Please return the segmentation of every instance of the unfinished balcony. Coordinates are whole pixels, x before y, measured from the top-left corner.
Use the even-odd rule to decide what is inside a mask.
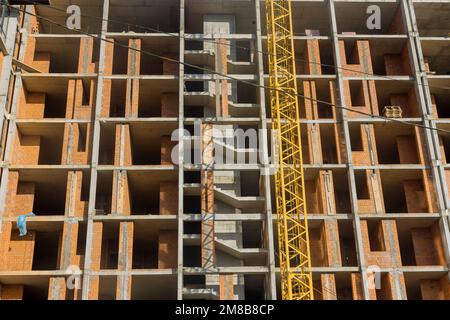
[[[385,108],[392,106],[399,107],[401,113],[400,118],[417,118],[421,116],[422,112],[414,86],[410,81],[380,80],[375,82],[378,102],[379,114],[385,116],[391,116],[385,113]]]
[[[386,208],[386,213],[432,213],[437,212],[437,196],[432,176],[428,170],[411,170],[406,169],[402,170],[382,170],[381,175],[381,181],[384,200],[384,204]]]
[[[96,196],[96,214],[100,216],[105,215],[116,215],[120,216],[137,215],[176,215],[178,212],[178,197],[176,177],[174,172],[148,171],[128,171],[122,170],[106,171],[106,170],[99,173]]]
[[[361,214],[381,214],[385,212],[384,202],[383,197],[383,191],[384,191],[380,174],[380,170],[355,170],[354,175],[357,201],[358,211]]]
[[[422,145],[423,141],[423,134],[421,129],[394,124],[375,125],[376,144],[379,163],[389,165],[393,164],[410,165],[419,164],[423,163],[424,159],[423,149]]]
[[[294,36],[305,36],[305,30],[318,30],[322,36],[330,36],[331,24],[326,4],[321,3],[309,2],[292,1],[292,6],[293,24]],[[261,16],[264,17],[266,16],[265,6],[261,4]],[[263,35],[267,35],[266,28],[266,24],[262,22],[262,31]]]
[[[45,129],[40,126],[23,125],[22,128],[17,129],[13,149],[14,151],[11,155],[11,163],[18,165],[62,165],[63,141],[64,127],[60,125],[48,126]]]
[[[179,12],[180,4],[180,0],[156,0],[158,1],[144,2],[137,2],[126,4],[119,1],[112,1],[109,8],[109,19],[113,21],[108,22],[108,33],[121,33],[125,32],[144,33],[169,32],[179,32],[179,22],[180,16]]]
[[[95,1],[83,2],[75,3],[79,6],[81,13],[88,13],[89,17],[82,17],[81,30],[71,30],[65,27],[68,16],[66,12],[68,6],[57,3],[51,4],[59,10],[42,5],[33,6],[31,13],[38,16],[30,16],[29,33],[34,34],[44,34],[73,35],[79,35],[80,31],[84,33],[95,34],[100,34],[102,21],[94,17],[101,17],[103,10],[103,1],[99,0],[93,0]],[[50,22],[48,17],[52,20]]]
[[[48,37],[35,35],[29,38],[25,49],[25,55],[22,68],[25,71],[33,73],[57,73],[61,74],[74,73],[79,73],[86,74],[99,72],[98,71],[99,43],[91,37],[85,36],[61,37]]]
[[[338,222],[335,220],[324,220],[319,223],[311,223],[309,232],[310,240],[311,261],[312,267],[342,267],[342,261],[340,248],[340,244]]]
[[[392,267],[397,268],[402,266],[397,229],[397,223],[393,220],[381,220],[377,221],[365,220],[361,221],[362,238],[364,253],[367,265],[375,269],[370,272],[375,272],[381,268]],[[379,276],[381,286],[369,289],[369,294],[371,299],[378,300],[389,299],[387,300],[398,299],[406,299],[406,289],[404,283],[404,278],[403,273],[394,273],[388,272],[370,276]],[[391,288],[398,288],[396,291]]]
[[[323,170],[307,169],[305,176],[306,205],[308,214],[318,214],[333,215],[341,213],[347,213],[351,212],[350,201],[350,196],[348,190],[348,183],[344,172],[340,170]],[[339,188],[334,187],[339,184]]]
[[[349,124],[350,141],[352,154],[352,159],[354,164],[359,166],[366,165],[378,165],[378,156],[376,146],[376,140],[375,136],[374,127],[372,124]]]
[[[442,119],[446,120],[450,118],[450,95],[447,90],[436,88],[430,88],[431,90],[431,99],[434,116],[438,118],[439,119],[437,120]]]
[[[18,101],[17,120],[29,120],[42,121],[48,119],[62,118],[82,120],[88,120],[92,119],[94,109],[96,90],[96,80],[89,78],[75,80],[65,77],[56,77],[36,75],[26,75],[22,76],[23,84]]]
[[[450,3],[440,2],[431,3],[423,2],[414,2],[413,5],[417,22],[417,26],[421,37],[448,37],[448,31],[450,28],[450,21],[447,20],[450,14]]]
[[[450,136],[444,133],[439,135],[439,141],[440,149],[440,153],[443,165],[448,165],[450,160]]]
[[[130,259],[128,268],[148,270],[153,269],[171,269],[176,267],[177,237],[177,230],[170,229],[170,223],[161,221],[154,221],[124,222],[102,221],[104,222],[96,222],[101,230],[101,246],[98,248],[101,252],[99,262],[101,270],[120,270],[126,266],[121,265],[122,256],[125,255],[125,259]],[[122,240],[130,243],[126,248],[121,245]]]
[[[441,234],[441,228],[439,222],[437,221],[421,219],[410,219],[409,223],[398,223],[398,233],[402,263],[405,266],[414,266],[425,269],[429,267],[444,266],[446,265],[443,240]]]
[[[5,271],[27,271],[50,270],[57,270],[57,258],[58,250],[59,232],[37,232],[31,229],[25,237],[19,237],[18,230],[13,230],[11,233],[11,237],[7,244],[9,249],[7,255],[2,263],[1,269]]]
[[[348,10],[348,4],[343,2],[337,2],[335,5],[337,28],[338,33],[343,34],[351,31],[357,34],[372,35],[392,35],[405,34],[406,31],[403,25],[402,15],[402,11],[399,4],[395,2],[383,2],[375,4],[380,8],[381,21],[380,29],[376,28],[370,29],[367,26],[366,22],[369,16],[367,9],[370,4],[364,3],[351,3],[352,10]]]
[[[447,274],[441,274],[425,276],[418,276],[415,274],[405,274],[405,281],[407,289],[408,300],[448,300],[450,296],[448,293],[448,279]]]
[[[313,120],[336,120],[336,110],[333,106],[336,100],[336,85],[334,81],[325,79],[316,79],[318,80],[305,81],[299,81],[299,87],[303,89],[302,91],[302,97],[299,97],[299,110],[301,119]],[[272,114],[270,108],[266,109],[268,115]],[[265,98],[269,99],[268,94]]]
[[[102,126],[100,137],[100,141],[99,164],[103,165],[126,166],[158,166],[173,165],[175,160],[171,157],[178,142],[172,140],[172,130],[176,130],[175,122],[171,129],[171,126],[159,124],[152,125],[152,130],[148,130],[148,124],[139,122],[128,124],[121,124],[109,123]]]
[[[339,130],[342,129],[336,124],[307,124],[306,128],[308,131],[308,139],[309,147],[302,149],[306,151],[304,163],[319,164],[338,164],[342,163],[343,143],[340,138],[340,134]],[[319,135],[321,136],[317,137],[317,132],[320,128]],[[321,139],[317,144],[317,138]]]
[[[379,106],[377,98],[377,92],[374,80],[344,80],[344,88],[346,105],[349,109],[347,112],[348,116],[354,118],[367,118],[367,114],[379,115]]]
[[[303,33],[298,36],[294,37],[294,43],[296,70],[298,76],[310,75],[314,78],[315,75],[318,80],[324,75],[330,76],[335,72],[333,57],[331,53],[332,42],[318,30],[312,29],[305,29]],[[263,55],[264,63],[264,73],[269,75],[269,67],[267,55]],[[264,36],[263,41],[263,46],[267,48],[267,40]],[[302,20],[296,19],[294,23],[298,21],[302,24]]]
[[[373,67],[372,64],[372,58],[370,54],[370,44],[369,40],[339,39],[339,50],[341,57],[341,63],[343,71],[344,76],[363,77],[366,73],[372,74]],[[350,33],[349,35],[354,35],[354,33]]]
[[[112,58],[107,64],[105,72],[108,75],[146,76],[177,76],[179,71],[178,63],[170,60],[178,60],[178,39],[169,36],[165,37],[137,37],[121,36],[117,35],[108,39],[107,49]],[[154,55],[158,55],[165,58],[160,58]]]
[[[104,84],[105,88],[101,113],[103,118],[155,118],[174,118],[178,116],[178,103],[177,81],[173,80],[165,79],[156,80],[152,79],[131,80],[121,79],[107,79]],[[135,84],[133,81],[139,81]]]
[[[412,70],[410,62],[409,53],[407,44],[404,45],[399,53],[390,52],[384,55],[384,74],[388,76],[401,76],[412,75]]]
[[[41,124],[19,123],[13,147],[14,151],[11,156],[11,164],[18,166],[63,165],[81,165],[86,164],[90,161],[92,137],[91,125],[88,123],[71,123],[47,125]]]
[[[82,217],[87,213],[89,176],[87,172],[78,171],[55,170],[52,174],[52,179],[41,170],[25,170],[21,171],[11,171],[9,174],[9,183],[10,193],[8,196],[8,217],[14,217],[31,212],[39,216],[63,216]]]
[[[424,58],[425,70],[428,75],[431,76],[437,75],[438,76],[450,76],[450,49],[448,45],[445,41],[437,41],[427,40],[425,39],[421,40],[421,44]]]
[[[330,75],[334,73],[333,63],[333,58],[331,54],[331,48],[332,44],[330,40],[326,39],[326,37],[321,37],[319,30],[305,30],[306,37],[313,37],[310,39],[300,39],[294,42],[296,57],[296,69],[298,75]],[[268,68],[267,63],[264,65]],[[264,71],[268,74],[268,70]]]
[[[132,279],[131,294],[131,300],[177,300],[177,280],[176,276],[170,275],[147,276],[133,275]]]
[[[27,234],[24,236],[19,236],[19,232],[13,223],[9,222],[3,225],[2,241],[0,248],[7,248],[5,257],[0,263],[0,271],[19,271],[29,274],[21,284],[26,286],[37,284],[33,280],[33,271],[56,271],[60,270],[64,272],[75,267],[81,268],[84,263],[85,246],[86,236],[86,224],[77,222],[46,222],[45,224],[37,218],[30,218],[28,222]],[[49,297],[52,292],[49,286],[49,280],[47,277],[47,288],[49,288]],[[58,278],[50,275],[50,283]]]
[[[187,0],[185,4],[190,9],[185,11],[185,30],[187,34],[199,34],[206,35],[210,37],[218,37],[222,36],[226,37],[232,34],[251,34],[255,32],[255,21],[256,21],[254,4],[247,1],[236,1],[232,6],[225,3],[214,1],[209,1]],[[211,44],[205,41],[205,46],[210,46]],[[222,26],[223,29],[218,29]]]
[[[115,288],[114,290],[106,292],[101,291],[107,289],[97,281],[91,283],[92,295],[92,299],[104,299],[129,300],[133,294],[136,294],[136,284],[132,274],[133,268],[144,269],[148,271],[153,269],[164,270],[168,268],[173,268],[176,264],[173,259],[176,255],[177,248],[175,241],[177,233],[169,223],[160,221],[155,221],[149,224],[149,221],[129,222],[107,221],[95,221],[94,224],[96,246],[93,249],[93,258],[91,262],[91,267],[93,271],[98,271],[102,270],[104,274],[109,274],[111,278],[110,288]],[[148,235],[143,238],[143,231]],[[147,291],[139,291],[143,294]]]

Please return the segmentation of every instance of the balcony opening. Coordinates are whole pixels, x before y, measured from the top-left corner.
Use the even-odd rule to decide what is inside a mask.
[[[116,300],[116,293],[117,277],[115,276],[99,276],[99,288],[98,299],[101,300]]]
[[[58,93],[47,93],[45,99],[44,118],[65,118],[66,113],[67,97],[67,90],[62,91],[64,92]]]
[[[368,221],[367,223],[369,239],[370,247],[370,251],[374,252],[375,251],[386,251],[385,245],[384,242],[384,236],[381,222],[379,221]]]
[[[347,64],[353,64],[357,65],[360,64],[358,48],[357,44],[356,46],[356,41],[344,41],[345,51],[345,55]]]
[[[110,117],[125,117],[126,90],[126,81],[124,80],[113,80],[112,83],[111,97],[110,104]]]
[[[49,232],[37,231],[35,236],[35,240],[33,258],[32,271],[45,270],[56,270],[59,263],[58,258],[59,247],[60,241],[60,232]]]
[[[364,94],[362,81],[348,81],[349,85],[351,104],[352,107],[360,107],[365,106]]]
[[[110,214],[112,209],[112,188],[113,174],[110,170],[110,172],[99,172],[97,178],[96,199],[95,208],[98,215]]]
[[[118,267],[118,262],[119,240],[119,223],[103,223],[103,230],[101,248],[101,255],[100,268],[106,270],[116,270]]]
[[[338,222],[339,228],[338,227],[339,233],[340,246],[341,254],[341,258],[342,266],[346,267],[347,266],[357,266],[358,264],[356,249],[356,245],[352,223],[344,221],[342,222]]]
[[[183,252],[183,263],[185,267],[201,267],[201,247],[199,246],[185,246]]]
[[[350,141],[351,145],[351,150],[354,151],[364,151],[362,139],[361,125],[355,125],[353,126],[349,126]]]
[[[357,195],[357,199],[361,200],[364,199],[370,199],[370,196],[367,181],[367,176],[365,171],[355,171],[355,180]]]

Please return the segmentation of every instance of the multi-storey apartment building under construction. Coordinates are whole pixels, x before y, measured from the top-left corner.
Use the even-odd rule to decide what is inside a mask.
[[[0,222],[0,299],[126,300],[131,299],[281,299],[274,155],[265,0],[89,0],[71,1],[55,0],[46,5],[14,5],[13,1],[2,1],[0,44],[0,122],[1,144]],[[450,231],[449,227],[450,147],[450,1],[446,0],[291,0],[304,179],[314,300],[449,299]],[[26,220],[26,235],[18,230],[17,217],[33,212]]]

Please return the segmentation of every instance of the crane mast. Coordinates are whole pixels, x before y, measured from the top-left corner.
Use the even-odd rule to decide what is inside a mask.
[[[266,14],[270,88],[270,96],[272,120],[273,145],[275,164],[275,179],[279,253],[282,297],[283,300],[310,300],[314,299],[311,265],[307,215],[306,209],[305,194],[299,113],[292,25],[291,0],[266,0]]]

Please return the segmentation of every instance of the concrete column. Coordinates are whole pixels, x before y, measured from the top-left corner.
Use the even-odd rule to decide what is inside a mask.
[[[133,244],[134,226],[133,222],[120,222],[119,241],[118,264],[118,271],[124,271],[124,274],[119,274],[117,278],[116,293],[116,300],[131,300],[131,290],[132,278],[129,272],[131,271],[132,267]]]

